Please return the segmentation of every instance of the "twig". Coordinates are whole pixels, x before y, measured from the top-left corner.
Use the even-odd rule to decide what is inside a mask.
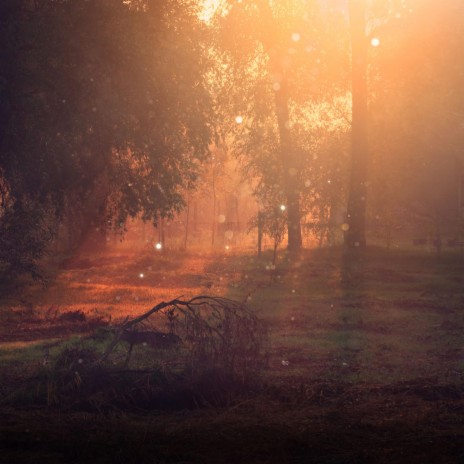
[[[247,309],[243,303],[221,297],[213,297],[204,295],[200,295],[188,300],[182,300],[178,298],[165,302],[161,302],[153,307],[148,311],[133,319],[129,320],[127,317],[117,330],[114,338],[102,356],[95,362],[98,364],[106,360],[109,355],[119,343],[124,332],[130,328],[150,317],[152,315],[168,307],[174,307],[182,312],[186,309],[194,313],[193,307],[200,307],[208,304],[213,310],[218,311],[222,309],[228,308],[232,310],[243,309]]]

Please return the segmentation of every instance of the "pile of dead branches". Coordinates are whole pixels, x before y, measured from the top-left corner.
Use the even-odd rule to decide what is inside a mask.
[[[158,304],[143,314],[131,320],[127,320],[116,329],[114,338],[99,362],[106,360],[120,343],[125,341],[129,343],[129,357],[134,344],[140,343],[169,346],[180,345],[177,355],[184,365],[190,369],[193,374],[206,369],[218,369],[230,378],[243,380],[262,365],[265,359],[266,345],[266,331],[263,324],[252,310],[244,303],[221,297],[198,296],[188,300],[176,299]],[[167,333],[143,330],[151,316],[161,311],[166,318]]]

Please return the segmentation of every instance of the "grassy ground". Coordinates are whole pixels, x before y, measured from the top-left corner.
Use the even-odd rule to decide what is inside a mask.
[[[103,256],[84,256],[68,261],[46,287],[32,286],[1,302],[0,356],[0,444],[3,462],[12,462],[231,463],[239,462],[278,463],[445,463],[464,462],[464,258],[455,253],[438,255],[406,251],[371,249],[359,255],[347,256],[339,249],[311,250],[291,259],[282,253],[274,270],[271,255],[260,258],[247,254],[131,253],[121,250]],[[201,407],[146,408],[120,405],[103,410],[35,402],[32,397],[44,387],[40,380],[44,355],[55,361],[65,348],[83,346],[87,337],[99,329],[144,312],[162,300],[199,295],[223,296],[248,303],[257,313],[269,330],[268,360],[256,384],[219,404],[204,402]],[[130,365],[137,366],[147,356],[143,347],[135,347]],[[22,387],[28,395],[14,396]]]

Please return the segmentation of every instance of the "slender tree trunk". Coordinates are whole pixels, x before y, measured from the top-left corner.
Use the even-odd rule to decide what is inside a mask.
[[[350,227],[345,233],[344,240],[346,247],[365,247],[366,243],[365,229],[367,169],[368,156],[367,133],[368,118],[367,101],[367,84],[366,80],[367,68],[367,39],[365,31],[366,23],[365,15],[366,11],[365,0],[350,0],[350,17],[352,52],[352,156],[347,215],[347,223]]]
[[[185,229],[184,246],[185,251],[187,248],[189,232],[189,227],[190,207],[190,195],[191,194],[187,193],[187,201],[186,216]]]
[[[215,171],[214,164],[213,162],[212,173],[212,182],[213,204],[213,210],[212,227],[211,244],[214,248],[215,241],[216,223],[216,212],[217,204],[216,206],[217,200],[216,196],[215,175]]]
[[[165,237],[164,222],[164,218],[160,218],[158,226],[159,228],[159,244],[160,242],[163,248],[165,247]]]
[[[193,232],[196,233],[198,229],[198,203],[196,200],[193,205]]]
[[[297,168],[297,161],[294,155],[289,127],[289,117],[287,87],[287,81],[284,75],[280,83],[280,88],[275,91],[275,101],[280,140],[280,153],[283,172],[284,191],[286,196],[287,206],[288,249],[291,251],[297,251],[301,249],[302,241],[300,218],[300,195],[298,183],[296,178]]]

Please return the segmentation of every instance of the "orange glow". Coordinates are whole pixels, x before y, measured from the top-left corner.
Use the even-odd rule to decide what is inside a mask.
[[[206,22],[210,21],[212,17],[216,11],[219,6],[221,0],[204,0],[200,11],[199,16],[201,20]]]

